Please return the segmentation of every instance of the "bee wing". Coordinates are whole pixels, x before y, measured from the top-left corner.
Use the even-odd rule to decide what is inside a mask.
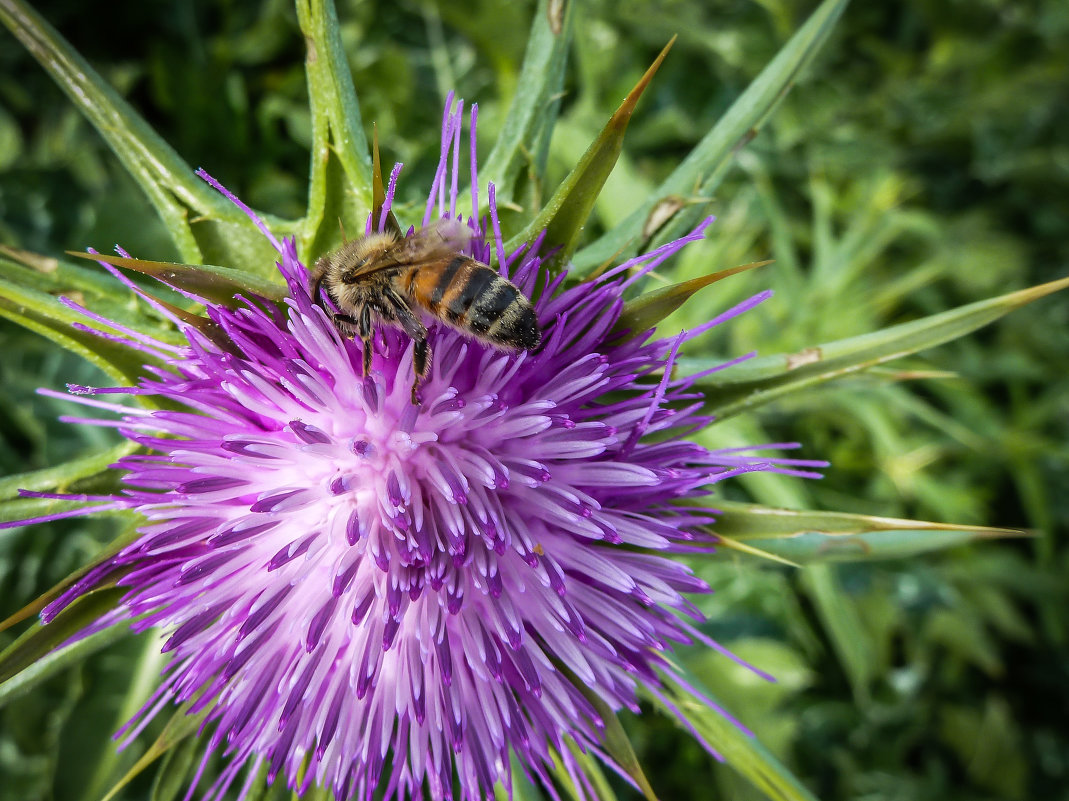
[[[410,237],[385,242],[377,252],[372,247],[372,253],[364,257],[350,273],[352,279],[364,279],[373,274],[385,271],[413,267],[420,267],[437,262],[448,262],[460,255],[470,244],[472,231],[462,224],[453,220],[440,220],[425,228],[415,231]],[[355,240],[347,246],[358,251],[373,237],[383,237],[383,234],[373,234],[361,240]]]
[[[405,265],[419,264],[446,259],[464,252],[469,246],[473,233],[467,226],[455,220],[443,219],[417,231],[411,236],[398,241],[389,251],[389,257],[398,264]]]

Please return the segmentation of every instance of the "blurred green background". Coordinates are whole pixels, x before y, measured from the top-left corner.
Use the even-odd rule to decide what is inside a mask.
[[[1055,295],[967,338],[884,369],[841,381],[710,429],[709,444],[798,440],[805,456],[833,462],[819,483],[749,476],[724,492],[765,503],[1034,530],[1034,539],[979,544],[923,559],[795,570],[728,556],[699,568],[717,591],[703,602],[712,634],[780,679],[772,686],[704,651],[685,654],[691,667],[821,799],[972,801],[1069,798],[1069,299]],[[719,217],[706,238],[660,272],[674,280],[769,257],[776,263],[722,284],[672,317],[666,327],[691,326],[761,288],[775,288],[774,299],[702,340],[692,355],[791,352],[1062,276],[1069,272],[1069,5],[1060,0],[906,0],[849,6],[831,40],[721,186],[710,210]],[[299,217],[306,192],[309,127],[302,41],[290,0],[149,3],[119,0],[103,11],[74,0],[48,0],[35,5],[193,166],[203,166],[257,209]],[[811,11],[815,2],[592,1],[582,5],[545,186],[530,186],[531,199],[549,194],[672,33],[680,38],[635,114],[620,163],[595,211],[595,228],[619,222],[683,158]],[[420,204],[436,163],[442,102],[449,89],[480,106],[480,140],[488,153],[516,82],[533,6],[504,0],[381,3],[340,1],[339,11],[365,123],[377,122],[386,162],[404,161],[401,201]],[[9,33],[0,34],[0,242],[56,256],[66,249],[123,247],[147,259],[175,257],[151,207],[94,131]],[[8,704],[0,713],[0,799],[91,799],[138,750],[116,757],[109,735],[128,715],[129,665],[144,658],[144,643],[125,640]],[[55,422],[69,407],[33,394],[38,386],[104,382],[90,368],[35,336],[0,320],[0,471],[5,475],[52,464],[108,441],[107,432]],[[0,615],[13,612],[83,562],[112,534],[105,523],[76,522],[0,533]],[[713,763],[667,720],[651,715],[624,721],[662,799],[761,799],[728,769]],[[131,786],[124,798],[146,798],[152,775]]]

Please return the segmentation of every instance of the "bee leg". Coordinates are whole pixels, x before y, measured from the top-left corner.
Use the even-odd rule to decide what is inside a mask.
[[[420,405],[418,394],[420,380],[428,376],[430,364],[430,349],[427,339],[427,329],[413,312],[403,297],[391,290],[386,295],[392,306],[391,311],[396,322],[413,341],[413,357],[414,377],[411,396],[413,405]]]
[[[418,390],[421,379],[426,378],[429,371],[430,359],[430,348],[424,335],[424,338],[415,341],[414,346],[414,376],[411,396],[413,405],[420,405],[420,400],[418,396]]]
[[[359,322],[349,314],[339,313],[332,316],[332,320],[338,330],[344,338],[352,338],[355,334]]]
[[[430,347],[426,339],[424,333],[424,338],[415,340],[414,347],[414,373],[417,379],[426,378],[429,371],[430,361]]]
[[[363,374],[366,378],[370,373],[373,353],[371,314],[371,310],[370,306],[365,304],[361,307],[357,324],[357,331],[362,343],[363,367]]]

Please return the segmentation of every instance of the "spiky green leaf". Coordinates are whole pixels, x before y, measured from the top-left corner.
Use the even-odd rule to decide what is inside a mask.
[[[339,221],[349,230],[363,230],[364,218],[371,209],[373,184],[371,158],[361,116],[360,107],[343,44],[336,10],[331,0],[299,0],[296,5],[299,23],[306,42],[306,71],[311,111],[312,145],[308,208],[299,230],[298,243],[300,256],[309,259],[335,246],[340,234]]]
[[[383,179],[379,146],[378,140],[377,127],[373,127],[372,162],[372,194],[373,198],[371,214],[371,219],[376,221],[380,219],[383,209],[386,205],[386,189]],[[387,210],[384,222],[385,228],[398,234],[403,235],[401,227],[397,220],[392,208]]]
[[[65,296],[111,320],[167,343],[180,344],[185,340],[167,320],[158,315],[99,268],[86,268],[64,261],[10,248],[1,248],[2,252],[10,258],[0,258],[0,278],[22,288],[56,297]],[[82,322],[88,322],[85,318],[77,317]]]
[[[49,73],[80,111],[95,127],[152,202],[183,261],[198,263],[206,259],[244,265],[251,270],[263,264],[263,274],[268,274],[273,264],[270,247],[249,219],[224,198],[195,177],[192,170],[131,106],[32,8],[21,0],[0,0],[0,19]],[[286,224],[276,221],[279,228],[289,228]]]
[[[704,212],[704,203],[680,203],[679,198],[693,199],[696,187],[698,198],[709,198],[726,172],[736,151],[750,140],[791,86],[800,72],[823,46],[847,4],[847,0],[825,0],[678,167],[624,220],[597,240],[575,254],[572,275],[580,276],[600,265],[619,257],[626,258],[637,253],[657,230],[649,224],[654,213],[660,212],[660,233],[665,238],[672,238],[692,224],[694,216]],[[663,213],[667,201],[672,212]]]
[[[590,689],[580,680],[576,679],[574,684],[589,702],[594,706],[605,725],[602,743],[607,753],[626,774],[634,781],[648,801],[658,800],[627,735],[614,712],[603,699]]]
[[[52,294],[79,292],[93,300],[113,301],[117,293],[115,280],[98,268],[85,267],[33,252],[0,244],[0,274],[9,279]]]
[[[566,62],[572,36],[575,7],[580,0],[540,0],[535,11],[524,59],[510,106],[494,147],[480,167],[480,182],[492,181],[495,185],[499,204],[503,205],[513,199],[519,178],[525,167],[544,149],[543,142],[548,140],[550,128],[545,122],[555,116],[555,109],[563,82]],[[549,14],[552,5],[556,13]]]
[[[572,761],[578,766],[578,772],[585,780],[593,790],[595,801],[618,801],[618,797],[612,785],[608,780],[603,769],[603,764],[588,751],[583,750],[571,739],[567,743]],[[584,801],[588,796],[585,786],[576,788],[575,776],[558,763],[558,767],[555,772],[558,779],[565,787],[575,801]],[[646,798],[654,798],[647,794]]]
[[[0,501],[0,524],[18,524],[22,521],[79,510],[85,507],[86,503],[80,500],[63,500],[47,498],[21,498],[4,501]],[[109,514],[109,510],[103,510],[95,514],[100,516]],[[118,513],[111,510],[110,514]]]
[[[648,701],[674,719],[682,716],[704,741],[724,757],[725,762],[773,801],[816,801],[815,797],[769,752],[751,735],[734,724],[721,713],[693,695],[684,685],[667,672],[662,674],[665,684],[665,694],[675,709],[671,708],[658,696],[648,692],[644,693]],[[682,667],[678,667],[688,685],[697,688],[714,703],[719,703],[701,684],[700,680]]]
[[[654,327],[674,312],[699,291],[723,279],[770,263],[769,261],[761,261],[717,271],[704,276],[652,290],[632,300],[626,302],[613,331],[630,331],[634,335],[640,334]]]
[[[52,646],[44,647],[44,642],[26,643],[26,650],[17,661],[14,654],[8,664],[12,668],[22,665],[14,673],[0,683],[0,707],[4,707],[50,678],[83,662],[86,658],[129,635],[127,622],[122,621],[58,650],[47,653]],[[48,627],[38,627],[30,631],[42,638],[51,633],[47,632]]]
[[[113,472],[108,468],[119,459],[137,449],[136,443],[123,442],[112,448],[68,461],[48,468],[9,475],[0,479],[0,501],[18,497],[19,490],[68,492],[89,491],[81,484]]]
[[[137,529],[135,525],[130,525],[87,564],[67,576],[47,591],[15,613],[0,621],[0,632],[20,623],[39,613],[49,603],[55,599],[65,590],[88,573],[92,569],[106,562],[137,537]],[[98,586],[102,588],[111,579],[103,578]]]
[[[54,649],[75,636],[115,607],[126,590],[115,587],[106,587],[84,594],[47,625],[35,624],[0,654],[0,694],[2,694],[4,683],[24,670],[37,663]]]
[[[187,714],[189,708],[194,702],[190,700],[175,710],[159,736],[138,760],[110,790],[101,801],[110,801],[133,779],[159,758],[169,753],[177,746],[196,732],[201,723],[211,710],[211,704],[195,714]],[[172,771],[176,772],[182,768],[182,764],[178,762],[170,766]],[[167,783],[175,781],[177,777],[172,776]]]
[[[149,801],[176,801],[185,795],[191,782],[191,776],[198,762],[199,753],[198,740],[193,737],[186,737],[168,750],[154,778]]]
[[[85,318],[47,293],[21,286],[5,279],[0,279],[0,315],[42,335],[82,357],[99,368],[122,385],[136,385],[145,364],[161,363],[149,354],[94,335],[73,326],[86,324]]]
[[[555,272],[563,268],[571,258],[584,227],[605,182],[614,167],[621,152],[628,124],[640,97],[653,78],[675,41],[673,37],[614,113],[600,133],[539,214],[526,228],[506,244],[506,250],[511,251],[545,231],[541,252],[548,254],[543,263]]]
[[[235,294],[254,295],[273,300],[281,300],[287,293],[287,287],[276,272],[274,279],[262,278],[241,270],[211,265],[193,265],[122,257],[103,254],[67,251],[68,255],[93,261],[101,261],[114,266],[130,269],[155,278],[166,284],[192,293],[211,301],[226,305],[236,305]]]
[[[754,359],[699,383],[706,397],[706,409],[720,420],[755,408],[792,392],[935,346],[967,334],[1024,305],[1069,286],[1069,277],[1027,289],[1010,293],[877,331],[805,349],[795,354],[780,354]],[[712,361],[684,359],[680,361],[680,370],[698,372],[713,365]]]
[[[960,525],[835,512],[780,509],[754,504],[720,501],[716,507],[721,511],[711,529],[730,549],[734,543],[740,543],[757,556],[766,555],[800,564],[853,561],[868,561],[908,557],[991,538],[1022,536],[1021,530]]]

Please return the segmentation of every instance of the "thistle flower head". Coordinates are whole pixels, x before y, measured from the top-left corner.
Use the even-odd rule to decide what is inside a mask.
[[[302,791],[314,782],[330,787],[338,799],[427,795],[442,798],[492,798],[495,783],[510,789],[511,757],[545,784],[555,760],[572,767],[570,744],[601,753],[603,710],[636,709],[639,686],[656,690],[672,645],[702,637],[685,619],[700,617],[685,595],[708,590],[675,556],[714,544],[704,530],[714,511],[692,501],[724,478],[752,469],[804,474],[805,461],[759,459],[752,450],[709,451],[684,437],[705,424],[691,378],[676,377],[672,368],[681,343],[763,299],[759,295],[694,331],[666,339],[616,329],[628,284],[701,235],[704,228],[589,282],[569,287],[543,270],[537,241],[508,253],[503,246],[491,184],[486,222],[480,215],[472,133],[471,214],[457,211],[461,110],[449,104],[445,118],[441,160],[422,224],[447,217],[471,228],[465,255],[496,265],[533,301],[544,336],[537,352],[496,350],[444,325],[428,325],[433,358],[418,405],[412,404],[413,346],[400,329],[378,325],[370,374],[363,375],[361,341],[345,338],[314,299],[293,239],[276,242],[289,294],[281,308],[254,297],[232,307],[206,302],[212,330],[177,321],[189,343],[175,348],[129,331],[130,343],[165,362],[132,388],[77,390],[79,400],[117,413],[117,419],[88,421],[116,427],[144,450],[119,461],[127,488],[103,503],[137,511],[146,519],[135,542],[72,587],[45,611],[47,619],[109,573],[127,590],[121,607],[101,624],[128,617],[137,629],[164,628],[170,661],[160,687],[124,733],[133,738],[168,701],[207,715],[209,748],[231,758],[204,796],[220,797],[247,765],[250,779],[262,768]],[[89,396],[103,392],[151,395],[164,402],[156,410],[106,403]],[[395,168],[381,215],[368,221],[367,233],[384,227],[398,174]]]

